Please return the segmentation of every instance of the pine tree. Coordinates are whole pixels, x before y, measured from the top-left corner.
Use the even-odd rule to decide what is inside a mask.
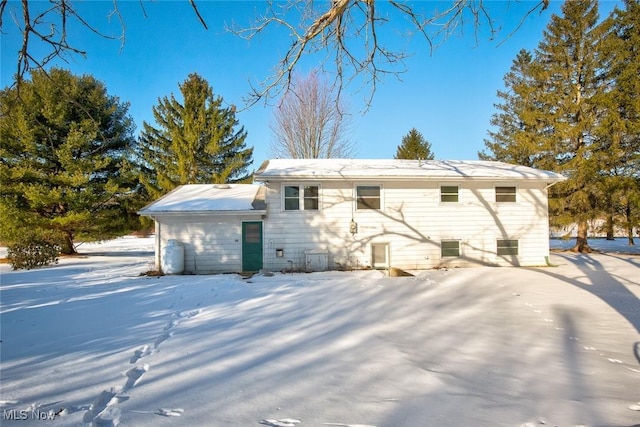
[[[597,1],[593,0],[577,0],[563,3],[561,16],[553,15],[530,65],[521,54],[513,69],[522,74],[506,80],[513,90],[501,106],[509,114],[495,115],[493,123],[500,128],[491,135],[494,139],[485,143],[496,159],[528,163],[532,166],[558,171],[568,176],[568,180],[550,188],[550,208],[554,222],[559,225],[577,223],[578,229],[574,250],[584,252],[590,251],[587,238],[587,223],[599,215],[598,201],[602,190],[602,178],[601,170],[605,148],[597,130],[606,111],[602,98],[608,87],[605,70],[610,60],[606,47],[610,24],[609,19],[598,25]]]
[[[212,89],[205,79],[193,72],[179,87],[182,97],[182,103],[173,96],[161,98],[158,104],[152,108],[157,127],[144,122],[140,140],[140,148],[141,162],[144,166],[140,178],[148,192],[154,198],[161,196],[179,185],[201,183],[231,183],[244,182],[250,179],[248,168],[252,162],[253,148],[246,148],[244,143],[247,134],[243,127],[236,130],[238,124],[233,107],[223,107],[223,98],[214,96]]]
[[[539,64],[535,62],[531,52],[523,49],[517,55],[510,70],[504,77],[505,90],[498,90],[497,95],[503,102],[494,105],[499,112],[493,115],[490,123],[496,129],[488,132],[489,138],[484,141],[486,150],[478,153],[480,160],[495,160],[532,167],[551,169],[555,167],[555,160],[553,154],[540,145],[540,136],[545,130],[544,122],[540,116],[541,112],[537,98],[539,92],[539,86],[534,77],[537,71]]]
[[[104,85],[90,76],[74,76],[67,70],[53,69],[48,72],[32,71],[31,80],[24,80],[19,89],[12,87],[0,91],[0,217],[0,238],[6,245],[17,241],[29,231],[58,240],[64,253],[75,253],[74,239],[99,240],[121,235],[128,231],[135,221],[130,205],[137,182],[134,175],[129,174],[127,156],[135,140],[133,135],[134,125],[127,112],[129,107],[116,97],[108,95]]]
[[[613,238],[615,225],[622,225],[626,230],[630,246],[634,244],[633,237],[633,228],[640,223],[640,190],[638,178],[640,174],[640,93],[640,34],[640,3],[636,0],[626,0],[624,10],[616,9],[611,19],[612,29],[605,45],[609,54],[607,68],[606,79],[611,89],[601,96],[601,104],[606,106],[606,112],[599,124],[597,131],[603,145],[601,170],[604,177],[600,205],[607,219],[606,228],[607,238]]]
[[[554,153],[558,171],[565,173],[569,177],[567,181],[552,187],[550,205],[560,223],[578,223],[575,251],[587,252],[591,250],[588,244],[588,221],[598,218],[598,201],[601,179],[601,166],[603,147],[595,131],[605,109],[598,101],[606,89],[603,64],[608,62],[603,47],[607,36],[609,21],[598,25],[598,9],[596,0],[577,0],[564,3],[562,7],[563,17],[553,16],[537,51],[538,60],[541,64],[540,73],[535,78],[544,85],[540,94],[542,118],[547,130],[541,137],[543,145]]]
[[[431,144],[427,141],[425,139],[421,133],[414,128],[412,128],[407,135],[402,138],[402,143],[397,148],[395,159],[434,160],[434,155],[431,150]]]

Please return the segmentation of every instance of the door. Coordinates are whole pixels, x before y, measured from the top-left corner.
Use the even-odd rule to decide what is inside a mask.
[[[242,222],[242,268],[243,272],[256,272],[263,268],[263,249],[262,226],[262,222]]]
[[[374,269],[389,269],[389,245],[385,243],[376,244],[371,244],[372,261],[372,265]]]

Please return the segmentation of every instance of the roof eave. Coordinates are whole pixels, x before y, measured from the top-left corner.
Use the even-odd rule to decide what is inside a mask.
[[[192,211],[184,210],[186,211],[146,211],[142,210],[137,212],[138,215],[150,217],[163,216],[182,216],[186,215],[197,216],[213,216],[211,215],[220,216],[245,216],[266,215],[266,210],[231,210],[227,211],[221,210]]]
[[[408,182],[415,182],[416,180],[433,181],[453,181],[457,180],[464,181],[468,180],[477,181],[511,181],[515,180],[548,182],[552,181],[559,182],[566,180],[566,177],[526,177],[520,176],[516,177],[492,176],[419,176],[388,176],[380,175],[376,176],[366,175],[342,176],[338,177],[307,175],[286,176],[278,175],[276,176],[258,176],[254,177],[255,181],[261,182],[306,181],[385,181]]]

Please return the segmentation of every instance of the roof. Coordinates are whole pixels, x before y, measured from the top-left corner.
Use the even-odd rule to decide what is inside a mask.
[[[458,180],[462,179],[487,180],[536,180],[550,182],[564,181],[565,177],[558,173],[495,161],[465,160],[411,160],[389,159],[275,159],[264,162],[254,176],[254,181],[265,181],[283,179],[318,180],[370,180],[375,178],[389,180],[415,180],[416,178]]]
[[[178,187],[159,199],[140,210],[138,214],[145,216],[188,213],[209,213],[214,212],[222,214],[257,213],[264,213],[266,209],[264,187],[256,184],[189,184]]]

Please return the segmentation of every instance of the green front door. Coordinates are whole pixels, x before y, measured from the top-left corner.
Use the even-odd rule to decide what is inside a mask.
[[[243,272],[256,272],[263,268],[262,222],[242,222],[242,268]]]

